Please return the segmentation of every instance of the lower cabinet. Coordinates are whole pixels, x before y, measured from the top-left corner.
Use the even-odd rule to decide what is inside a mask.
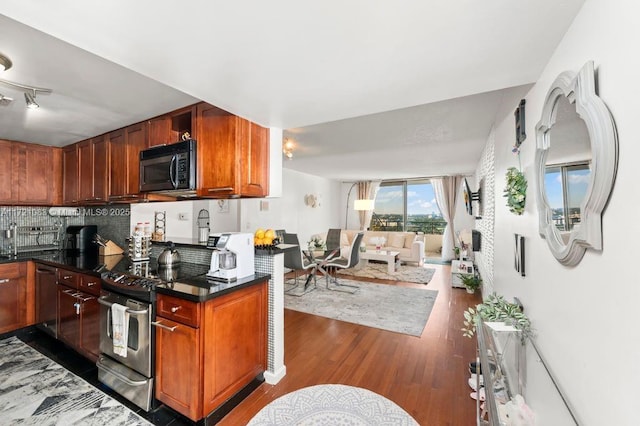
[[[30,325],[27,316],[27,311],[29,304],[34,305],[33,292],[28,291],[27,272],[27,262],[16,262],[7,264],[0,265],[0,333],[9,332]],[[30,298],[29,293],[32,293]]]
[[[59,339],[63,341],[86,357],[95,362],[99,355],[99,305],[97,299],[99,292],[99,284],[95,290],[98,294],[91,294],[60,283],[61,279],[75,274],[79,277],[75,281],[79,287],[82,282],[97,282],[96,278],[88,275],[84,275],[59,269],[59,282],[57,291],[58,301],[57,335]]]
[[[177,411],[195,421],[201,420],[266,370],[267,281],[200,303],[160,294],[157,299],[156,342],[156,398]]]

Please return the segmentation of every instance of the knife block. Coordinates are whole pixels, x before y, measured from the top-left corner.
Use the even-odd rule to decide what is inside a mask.
[[[125,253],[123,252],[125,251],[116,244],[109,240],[104,247],[100,246],[99,249],[99,255],[101,256],[118,255]]]

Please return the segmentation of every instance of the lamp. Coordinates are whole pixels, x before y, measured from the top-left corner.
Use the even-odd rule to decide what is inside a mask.
[[[354,210],[359,211],[365,211],[374,209],[374,200],[368,199],[360,199],[354,201]],[[345,221],[345,229],[348,229],[348,216],[350,195],[353,189],[359,182],[354,182],[350,188],[348,194],[346,206]]]
[[[11,68],[12,67],[12,63],[10,59],[7,57],[1,54],[0,55],[0,73],[1,73]]]
[[[27,108],[32,109],[36,109],[40,106],[36,103],[35,99],[36,95],[36,91],[34,89],[33,94],[26,92],[24,93],[25,99],[27,106]]]
[[[295,146],[294,142],[287,138],[284,141],[283,148],[283,152],[285,156],[289,159],[292,159],[293,155],[293,150]]]

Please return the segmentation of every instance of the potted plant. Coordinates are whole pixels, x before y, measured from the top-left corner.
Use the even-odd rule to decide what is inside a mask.
[[[526,179],[523,173],[514,167],[507,168],[506,179],[506,184],[503,196],[507,198],[507,205],[512,213],[519,215],[523,214],[525,207],[527,183]]]
[[[508,302],[503,297],[493,293],[485,300],[474,308],[468,308],[464,313],[464,326],[461,330],[463,331],[463,335],[470,338],[474,335],[477,327],[478,317],[485,321],[503,322],[514,327],[522,332],[523,337],[532,333],[530,321],[528,317],[523,313],[520,305]]]
[[[482,284],[482,280],[479,275],[475,274],[460,274],[460,279],[462,283],[465,287],[468,293],[473,294]]]

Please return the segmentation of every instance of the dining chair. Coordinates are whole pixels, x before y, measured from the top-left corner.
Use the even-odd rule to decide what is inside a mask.
[[[292,269],[294,272],[295,285],[291,288],[285,291],[285,293],[295,296],[301,296],[316,288],[316,273],[317,263],[313,261],[311,257],[305,255],[300,246],[297,234],[288,233],[284,233],[283,239],[285,244],[291,244],[297,247],[284,251],[284,264],[285,268]],[[299,286],[298,277],[299,271],[306,271],[307,276],[302,294],[290,293]],[[307,291],[312,277],[315,285],[311,290]]]
[[[329,274],[325,273],[326,282],[328,290],[348,292],[349,293],[355,293],[359,288],[358,286],[342,284],[338,281],[337,274],[340,269],[347,269],[352,268],[357,265],[360,259],[360,253],[359,248],[365,232],[358,232],[355,236],[351,244],[349,253],[347,257],[338,257],[328,258],[320,263],[318,267],[326,271],[332,268],[335,272],[331,280],[336,287],[337,288],[330,288],[329,284],[330,280]],[[344,290],[340,288],[343,287],[354,289],[354,291]]]

